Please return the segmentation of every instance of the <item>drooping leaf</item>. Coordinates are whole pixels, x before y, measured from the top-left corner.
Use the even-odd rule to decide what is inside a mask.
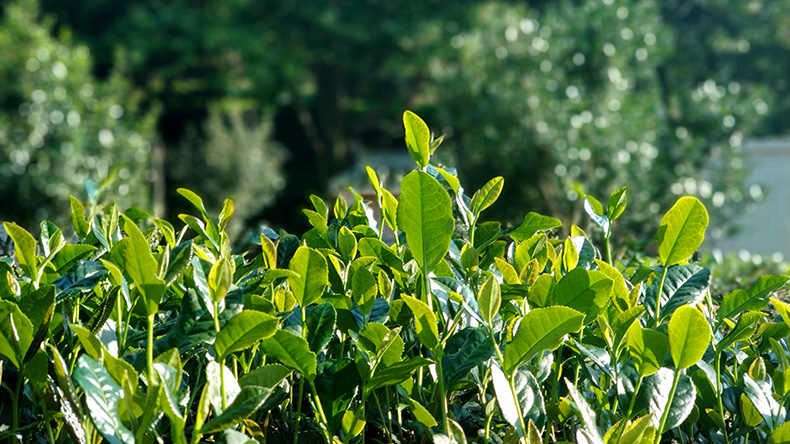
[[[680,198],[670,210],[663,216],[658,233],[658,250],[661,260],[665,267],[673,265],[685,260],[698,249],[702,243],[708,223],[708,213],[704,206],[696,197],[685,196]]]
[[[426,427],[430,428],[435,426],[438,424],[435,419],[425,407],[416,400],[413,399],[406,391],[406,390],[399,386],[397,389],[398,393],[403,401],[405,402],[412,414],[419,423]]]
[[[429,273],[445,255],[448,251],[454,228],[454,220],[452,214],[452,206],[449,196],[442,186],[431,176],[421,171],[412,171],[401,180],[401,194],[399,200],[397,212],[397,225],[406,235],[406,239],[410,250],[420,267]]]
[[[686,305],[677,309],[673,314],[668,327],[670,353],[677,369],[689,368],[702,358],[710,342],[711,334],[710,328],[704,315],[696,308]]]
[[[560,306],[551,306],[531,310],[522,320],[512,341],[505,347],[504,366],[505,372],[510,373],[541,351],[546,350],[554,350],[560,345],[564,336],[570,333],[577,332],[581,329],[583,324],[584,314],[568,307]]]
[[[766,422],[771,430],[775,427],[776,421],[780,412],[780,406],[773,397],[773,392],[769,383],[765,381],[756,381],[747,374],[743,374],[743,392],[748,398]]]
[[[669,343],[666,335],[658,331],[642,328],[638,322],[633,322],[627,333],[627,341],[630,355],[633,360],[637,370],[641,376],[647,376],[651,375],[659,370],[663,364]]]
[[[685,305],[693,305],[703,300],[708,290],[710,283],[710,270],[696,265],[675,265],[668,269],[662,290],[660,314],[662,318],[668,316],[679,307]],[[655,313],[655,303],[660,279],[654,279],[646,292],[644,304],[651,316]]]
[[[226,323],[222,327],[215,339],[214,346],[218,356],[225,357],[237,351],[245,349],[251,346],[261,339],[264,339],[274,334],[278,327],[278,318],[259,311],[251,310],[244,310],[234,316]]]
[[[257,386],[244,386],[240,391],[233,401],[222,413],[205,424],[200,428],[199,433],[204,434],[219,432],[231,428],[246,418],[250,417],[266,400],[271,394],[274,389]]]
[[[105,368],[93,359],[83,354],[78,360],[74,373],[74,378],[86,394],[86,401],[90,417],[97,429],[110,444],[135,443],[134,434],[123,424],[118,412],[118,407],[123,399],[123,390],[112,378]]]
[[[735,327],[722,338],[716,345],[717,352],[720,352],[734,343],[748,339],[755,333],[759,321],[766,316],[766,313],[752,311],[748,311],[741,314]]]
[[[427,305],[423,302],[407,295],[401,295],[401,297],[406,303],[414,315],[415,326],[418,337],[423,344],[431,350],[439,344],[437,321],[436,316]]]
[[[285,365],[294,369],[310,380],[314,380],[316,373],[316,354],[310,351],[309,346],[306,340],[291,333],[284,330],[278,330],[274,335],[262,341],[262,347],[265,353],[275,358]]]
[[[498,198],[502,190],[504,183],[504,179],[500,176],[492,179],[485,184],[481,189],[474,193],[470,203],[469,208],[476,218],[484,210],[493,204]]]
[[[375,372],[366,386],[366,389],[369,393],[379,388],[399,384],[411,376],[413,372],[419,368],[434,363],[430,360],[422,357],[416,357],[394,363]]]
[[[404,111],[403,120],[405,131],[405,139],[408,150],[411,156],[414,160],[421,168],[425,168],[428,164],[430,160],[430,131],[427,125],[421,118],[411,111]]]
[[[297,274],[297,276],[289,276],[288,281],[298,304],[303,307],[308,306],[317,301],[323,294],[325,289],[328,284],[328,266],[325,257],[317,250],[300,245],[290,262],[289,268]]]
[[[5,300],[0,300],[0,356],[5,356],[18,368],[20,368],[21,362],[26,354],[33,340],[33,327],[29,319],[25,316],[14,302]]]
[[[567,379],[564,380],[569,391],[570,397],[578,413],[582,425],[582,429],[585,433],[587,440],[590,444],[605,444],[596,423],[595,412],[589,405],[577,387]]]
[[[442,359],[442,365],[446,390],[451,388],[453,384],[469,375],[470,370],[480,363],[488,360],[495,352],[485,327],[467,327],[452,335],[446,342]]]

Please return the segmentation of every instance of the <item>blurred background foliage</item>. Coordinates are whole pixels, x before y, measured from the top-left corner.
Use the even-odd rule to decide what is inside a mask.
[[[188,209],[174,190],[182,185],[198,191],[216,212],[225,196],[235,199],[247,225],[263,220],[296,232],[305,226],[300,211],[311,192],[325,196],[330,179],[353,163],[362,148],[403,151],[401,111],[415,109],[437,133],[448,133],[441,160],[457,168],[466,189],[472,191],[496,174],[506,176],[504,196],[487,215],[515,222],[530,210],[547,213],[584,226],[580,197],[585,193],[602,198],[621,185],[629,185],[630,210],[621,230],[636,239],[654,231],[653,225],[680,193],[700,196],[712,212],[713,226],[722,227],[750,201],[762,199],[760,190],[745,191],[742,143],[747,136],[786,134],[790,99],[786,75],[790,61],[790,8],[783,3],[754,0],[600,0],[520,1],[431,0],[404,3],[373,0],[298,1],[74,0],[0,0],[0,132],[3,154],[1,218],[28,221],[57,211],[63,195],[81,193],[83,180],[114,178],[106,192],[168,217]],[[76,126],[68,123],[72,109],[81,116]],[[55,63],[68,67],[62,79]]]

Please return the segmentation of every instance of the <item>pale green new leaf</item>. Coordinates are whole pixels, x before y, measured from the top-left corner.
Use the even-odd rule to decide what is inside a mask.
[[[33,340],[33,326],[29,319],[22,313],[17,305],[13,301],[0,300],[0,356],[6,356],[18,368],[20,368],[21,361],[27,352]]]
[[[501,291],[500,286],[495,277],[492,275],[485,280],[479,290],[477,300],[480,313],[483,319],[487,324],[491,325],[493,319],[498,312],[501,304]]]
[[[165,289],[165,282],[157,276],[158,266],[154,258],[147,240],[134,222],[125,215],[121,215],[124,221],[124,229],[130,238],[125,251],[125,270],[143,295],[147,314],[152,315],[156,313]]]
[[[405,139],[408,150],[411,156],[414,160],[421,168],[425,168],[428,164],[430,160],[430,131],[427,125],[421,118],[411,111],[404,111],[403,120],[405,131]]]
[[[289,276],[288,281],[291,287],[294,296],[300,306],[305,307],[315,302],[321,298],[328,283],[328,266],[325,257],[317,250],[304,246],[300,246],[297,250],[290,262],[289,268],[297,274],[297,276]]]
[[[401,193],[397,209],[397,225],[406,234],[406,238],[409,248],[420,267],[427,272],[431,272],[448,251],[454,228],[454,222],[450,197],[441,185],[431,176],[421,171],[413,171],[404,177],[401,183]]]
[[[665,267],[673,265],[685,260],[695,252],[702,243],[709,220],[707,211],[703,204],[695,197],[686,196],[680,198],[670,210],[663,216],[658,233],[658,249],[661,260]]]
[[[557,219],[552,217],[540,215],[539,213],[529,212],[524,218],[521,224],[512,231],[508,233],[510,237],[517,241],[522,241],[529,238],[539,231],[545,231],[562,226],[562,223]]]
[[[670,353],[677,369],[689,368],[702,358],[710,342],[711,334],[710,328],[704,315],[696,308],[687,305],[678,308],[671,317],[668,328]]]
[[[555,287],[552,302],[553,304],[567,306],[583,312],[586,312],[595,307],[603,307],[610,298],[613,285],[613,281],[606,276],[603,272],[586,270],[582,268],[575,268],[562,277]]]
[[[36,249],[36,243],[35,239],[27,230],[12,222],[4,222],[3,225],[8,235],[14,242],[14,249],[17,261],[22,269],[31,279],[35,280],[37,276]]]
[[[473,195],[470,203],[469,208],[473,215],[476,217],[484,210],[496,202],[503,188],[504,182],[504,177],[498,176],[489,181]]]

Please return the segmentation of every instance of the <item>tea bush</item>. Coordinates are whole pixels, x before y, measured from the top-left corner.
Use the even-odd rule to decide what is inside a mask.
[[[418,167],[403,178],[397,199],[368,168],[377,201],[337,199],[331,207],[317,196],[305,214],[313,228],[301,236],[263,230],[258,250],[234,255],[226,230],[235,206],[229,199],[217,218],[208,215],[199,196],[185,188],[178,191],[194,208],[194,214],[182,214],[178,226],[133,209],[122,214],[114,204],[88,207],[71,198],[73,242],[67,242],[62,229],[44,220],[38,239],[13,222],[3,224],[14,243],[15,255],[0,262],[0,355],[3,361],[0,441],[46,442],[327,442],[549,443],[790,442],[786,411],[790,389],[790,305],[770,296],[790,280],[787,275],[762,275],[751,287],[735,289],[713,305],[709,270],[687,260],[701,245],[708,222],[707,209],[694,197],[682,197],[662,218],[657,237],[658,256],[624,264],[612,261],[609,242],[614,224],[627,207],[627,189],[622,187],[602,202],[588,195],[585,209],[605,235],[601,250],[575,225],[566,239],[550,236],[562,221],[529,211],[517,227],[478,221],[503,190],[499,176],[468,197],[454,172],[430,162],[440,142],[416,114],[405,112],[406,144]],[[382,219],[373,219],[370,204],[380,207]],[[385,231],[394,233],[394,244],[383,242]]]

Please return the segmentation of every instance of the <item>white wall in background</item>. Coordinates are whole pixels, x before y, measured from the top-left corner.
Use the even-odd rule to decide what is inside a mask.
[[[790,259],[790,137],[762,139],[747,141],[744,145],[744,160],[752,172],[747,180],[747,187],[751,184],[760,184],[767,195],[765,199],[754,206],[754,212],[742,216],[737,222],[741,230],[735,237],[711,241],[710,246],[725,251],[735,251],[746,250],[750,252],[770,256],[780,252],[785,260]]]

